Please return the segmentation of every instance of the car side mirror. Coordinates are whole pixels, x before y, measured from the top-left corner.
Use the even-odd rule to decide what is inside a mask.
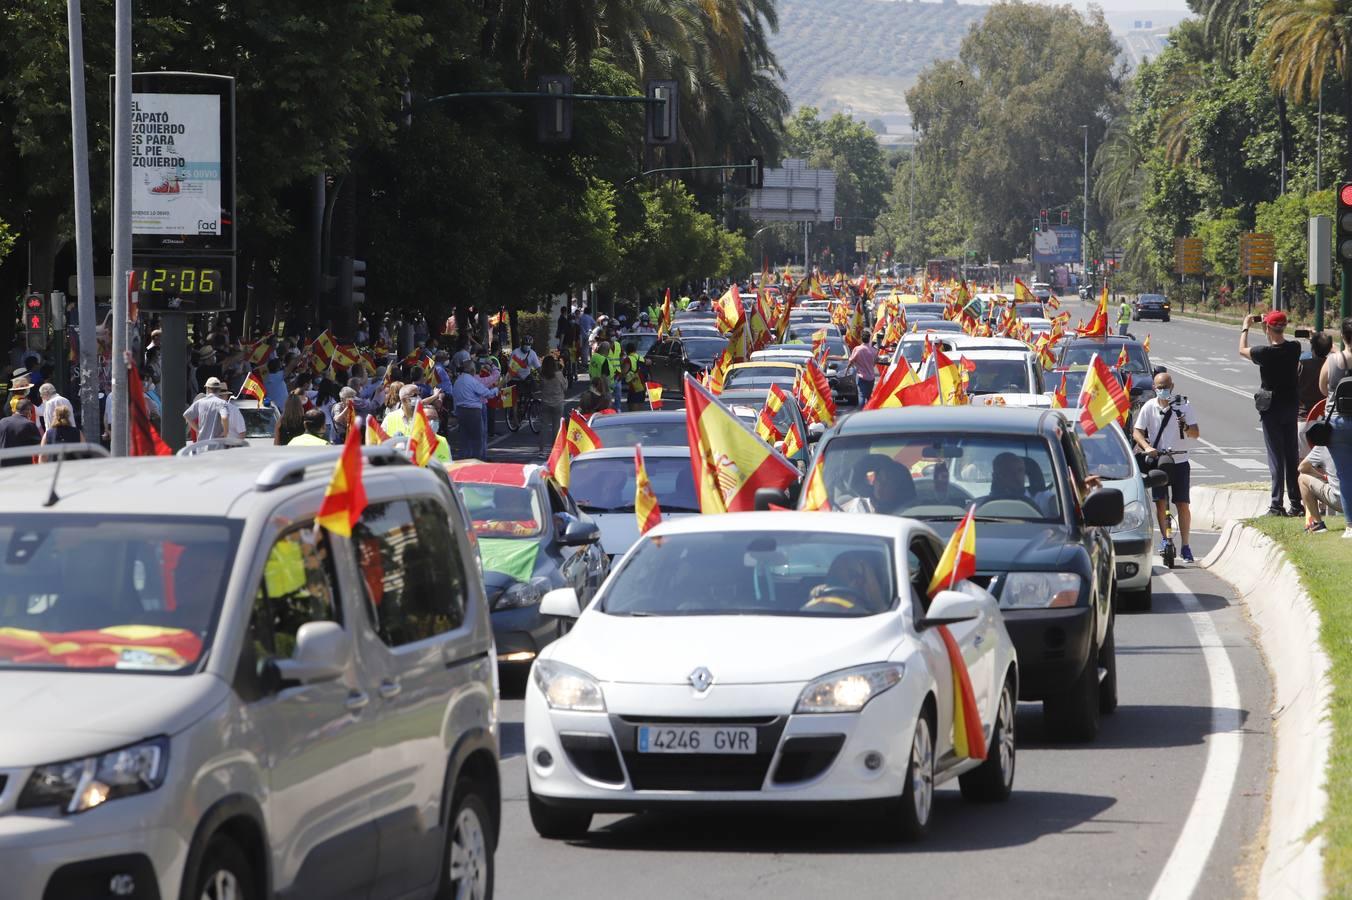
[[[921,629],[970,621],[979,617],[981,610],[981,601],[963,592],[951,590],[946,590],[938,593],[932,600],[924,618],[917,623],[917,627]]]
[[[1169,482],[1169,477],[1168,472],[1162,469],[1153,469],[1142,475],[1146,487],[1151,488],[1160,488],[1168,486]]]
[[[546,592],[541,600],[540,611],[542,615],[573,619],[579,618],[581,612],[578,595],[575,589],[571,587],[563,587]]]
[[[808,425],[808,444],[817,443],[825,433],[826,427],[823,423],[815,422]]]
[[[598,542],[601,536],[599,528],[594,522],[578,520],[568,523],[560,540],[561,545],[571,547],[591,545]]]
[[[1121,523],[1124,515],[1124,500],[1120,490],[1112,488],[1101,488],[1092,492],[1085,500],[1082,507],[1082,512],[1085,524],[1092,527],[1112,527]]]
[[[755,491],[753,498],[753,506],[755,511],[768,511],[774,506],[786,508],[792,508],[792,502],[789,497],[788,489],[770,488],[760,488]]]
[[[297,632],[296,645],[291,657],[271,660],[268,665],[276,674],[268,678],[275,690],[285,682],[310,683],[337,679],[346,670],[351,654],[351,645],[347,635],[338,623],[330,621],[313,621],[302,624]]]

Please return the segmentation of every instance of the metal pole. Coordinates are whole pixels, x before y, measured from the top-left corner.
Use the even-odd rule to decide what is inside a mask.
[[[80,376],[79,392],[82,431],[90,442],[99,441],[102,435],[101,414],[98,401],[99,369],[97,338],[97,312],[94,283],[92,225],[83,51],[81,0],[68,0],[68,15],[75,227],[77,280],[77,324]]]
[[[1340,314],[1340,318],[1344,319],[1352,317],[1352,278],[1349,278],[1349,273],[1348,268],[1345,264],[1342,269]]]
[[[1316,332],[1323,332],[1325,323],[1325,309],[1324,284],[1315,284],[1314,288],[1315,294],[1315,320],[1314,327]]]
[[[810,223],[803,222],[804,244],[804,276],[806,277],[809,271],[809,235]]]
[[[1322,133],[1323,111],[1323,79],[1321,74],[1318,96],[1316,155],[1316,190],[1322,190]]]
[[[161,316],[162,407],[161,426],[162,436],[167,445],[176,450],[184,445],[186,438],[186,424],[180,412],[188,406],[187,387],[187,315],[179,313],[166,313]]]
[[[1081,125],[1084,141],[1084,174],[1082,206],[1082,244],[1081,267],[1082,274],[1086,269],[1087,255],[1087,218],[1088,176],[1088,125]]]
[[[124,355],[129,348],[128,333],[128,273],[132,266],[131,207],[131,133],[132,73],[131,0],[115,0],[115,87],[113,137],[113,212],[112,217],[113,251],[112,270],[111,359],[112,389],[110,401],[111,447],[114,456],[126,456],[129,450],[128,416],[128,383]],[[164,410],[166,416],[180,415],[181,410]]]

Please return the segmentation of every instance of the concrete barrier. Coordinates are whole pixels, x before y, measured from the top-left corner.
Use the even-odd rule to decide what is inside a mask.
[[[1194,486],[1191,491],[1192,528],[1219,532],[1230,521],[1252,518],[1264,514],[1268,508],[1270,499],[1267,490],[1239,490]]]
[[[1265,857],[1261,868],[1258,893],[1261,898],[1311,898],[1325,896],[1322,856],[1325,838],[1315,830],[1324,817],[1327,801],[1325,783],[1332,736],[1329,662],[1320,644],[1320,618],[1294,567],[1279,546],[1255,529],[1233,519],[1225,524],[1219,542],[1202,564],[1234,587],[1248,610],[1273,679],[1275,746]],[[1257,495],[1261,510],[1266,508],[1267,496],[1264,492],[1203,489],[1193,491],[1194,526],[1231,515],[1254,516],[1252,495]]]

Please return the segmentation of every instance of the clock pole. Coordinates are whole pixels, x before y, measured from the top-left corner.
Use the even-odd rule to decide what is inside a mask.
[[[181,413],[188,406],[187,387],[187,349],[188,339],[186,314],[165,312],[160,317],[161,330],[162,408],[161,424],[163,440],[172,448],[177,450],[183,447],[186,441],[186,426]]]

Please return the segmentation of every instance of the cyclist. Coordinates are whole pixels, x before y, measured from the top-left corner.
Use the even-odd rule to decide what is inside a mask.
[[[1181,540],[1180,557],[1187,562],[1195,561],[1189,544],[1190,530],[1190,465],[1188,459],[1189,442],[1199,440],[1200,428],[1186,399],[1174,396],[1174,382],[1169,372],[1160,372],[1154,377],[1155,401],[1145,403],[1138,414],[1133,427],[1134,444],[1152,462],[1159,461],[1157,466],[1169,475],[1169,485],[1152,489],[1162,536],[1167,534],[1166,519],[1170,494],[1178,512],[1178,521]],[[1167,548],[1162,537],[1162,551]]]
[[[656,333],[656,327],[652,325],[649,311],[643,311],[639,313],[637,324],[633,330],[638,333]]]

